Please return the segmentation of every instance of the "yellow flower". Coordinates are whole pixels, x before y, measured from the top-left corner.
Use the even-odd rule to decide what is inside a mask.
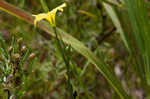
[[[35,17],[34,24],[36,27],[37,22],[42,20],[45,19],[50,23],[52,27],[55,27],[56,26],[55,21],[56,12],[59,11],[63,12],[63,8],[67,6],[66,3],[63,3],[63,4],[59,6],[51,11],[47,13],[43,13],[36,15],[32,15]]]

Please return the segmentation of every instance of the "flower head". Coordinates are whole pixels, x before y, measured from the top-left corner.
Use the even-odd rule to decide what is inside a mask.
[[[57,11],[59,11],[63,12],[63,8],[67,6],[66,3],[63,3],[63,4],[59,6],[51,11],[47,13],[43,13],[36,15],[32,15],[35,17],[34,24],[36,27],[37,22],[42,20],[45,19],[49,22],[52,27],[55,27],[56,26],[55,19]]]

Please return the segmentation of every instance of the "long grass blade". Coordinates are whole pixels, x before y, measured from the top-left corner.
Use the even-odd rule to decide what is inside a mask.
[[[142,74],[145,74],[145,77],[147,81],[147,84],[150,85],[150,48],[149,44],[150,40],[150,32],[148,15],[146,4],[144,0],[124,0],[127,8],[128,8],[128,11],[131,24],[132,28],[132,34],[134,38],[136,46],[137,46],[138,50],[139,53],[141,57],[141,62],[142,60],[143,64],[141,64],[141,67],[143,67],[145,71],[146,72]],[[142,65],[144,64],[144,68]]]
[[[117,14],[116,14],[114,9],[113,8],[113,7],[108,4],[104,2],[103,4],[104,4],[105,9],[112,20],[114,24],[121,36],[123,41],[124,41],[124,43],[128,50],[131,51],[131,45],[129,41],[129,39],[127,35],[128,34],[125,34],[120,22],[120,20],[118,18]]]
[[[131,28],[130,29],[129,24],[127,27],[128,22],[128,18],[127,18],[128,16],[126,15],[127,16],[122,16],[120,12],[116,11],[118,10],[116,9],[112,6],[104,2],[104,4],[103,2],[106,11],[112,20],[112,21],[120,34],[121,37],[131,56],[135,63],[133,66],[134,66],[135,71],[137,74],[142,80],[143,81],[145,79],[144,76],[144,68],[141,67],[141,65],[143,62],[143,61],[140,56],[137,52],[138,52],[137,50],[137,46],[135,46],[135,42],[133,42],[133,39],[135,39],[134,36],[133,36],[129,33]],[[125,23],[123,18],[125,17],[126,19],[125,18],[126,22]],[[146,84],[143,82],[142,82],[142,85]],[[125,13],[126,11],[123,12]],[[126,14],[122,14],[124,15]]]

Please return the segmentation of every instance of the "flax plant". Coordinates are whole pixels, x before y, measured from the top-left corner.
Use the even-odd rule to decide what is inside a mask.
[[[61,39],[67,44],[71,46],[74,50],[86,58],[92,64],[94,64],[90,66],[93,66],[99,71],[112,87],[115,91],[120,97],[122,99],[128,99],[130,98],[127,93],[122,86],[121,82],[120,82],[112,71],[109,67],[107,63],[100,59],[88,48],[80,41],[75,38],[69,34],[67,33],[63,30],[59,28],[57,28],[56,33],[55,33],[54,34],[56,27],[56,23],[55,26],[51,26],[53,27],[53,30],[51,30],[45,22],[40,22],[40,24],[38,24],[39,29],[45,31],[46,35],[56,36],[57,33],[58,39],[62,42]],[[34,19],[37,19],[36,22],[34,21],[30,13],[28,12],[23,11],[19,8],[12,5],[8,3],[3,0],[0,0],[0,10],[1,10],[10,14],[31,24],[35,23],[35,26],[37,22],[43,19],[49,20],[46,18],[47,14],[49,13],[49,15],[50,15],[50,12],[49,12],[45,10],[47,13],[43,13],[39,15],[33,15],[37,18]],[[64,9],[60,10],[57,6],[57,10],[53,11],[55,12],[55,15],[57,11],[61,11]],[[66,53],[63,55],[68,55],[68,50],[64,49]],[[69,56],[65,56],[69,64]],[[66,77],[68,80],[69,82],[70,77]],[[63,45],[62,43],[63,48],[66,48]],[[71,85],[70,90],[72,87]],[[40,15],[41,17],[41,18],[39,17]],[[60,52],[63,53],[63,51]],[[58,49],[61,50],[63,49]],[[54,18],[55,20],[55,17]],[[72,92],[73,94],[73,91]]]
[[[36,27],[37,22],[42,20],[45,19],[49,22],[51,27],[52,27],[55,34],[56,40],[56,44],[59,51],[62,57],[64,62],[65,62],[65,64],[67,71],[67,77],[66,77],[69,89],[69,94],[71,95],[69,95],[71,99],[75,98],[73,96],[73,90],[71,82],[71,79],[70,70],[71,72],[70,67],[70,56],[69,58],[68,53],[70,53],[70,45],[68,50],[67,47],[64,43],[61,37],[57,32],[55,19],[57,11],[59,11],[63,12],[63,8],[67,6],[66,3],[63,3],[63,4],[57,7],[51,11],[50,11],[47,13],[43,13],[36,15],[32,15],[35,17],[34,24]]]

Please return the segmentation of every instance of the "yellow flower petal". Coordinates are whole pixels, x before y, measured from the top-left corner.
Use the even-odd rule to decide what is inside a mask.
[[[63,12],[63,8],[67,6],[66,3],[63,3],[63,4],[57,7],[51,11],[47,13],[42,13],[37,15],[33,15],[35,18],[34,23],[35,27],[37,23],[38,22],[42,20],[45,19],[49,22],[52,27],[56,26],[55,22],[56,12],[59,11]]]
[[[63,12],[63,8],[67,6],[66,3],[63,3],[63,4],[53,10],[58,10]]]
[[[46,19],[44,18],[48,15],[44,13],[36,15],[31,15],[35,17],[34,24],[36,27],[37,22],[41,20]]]

